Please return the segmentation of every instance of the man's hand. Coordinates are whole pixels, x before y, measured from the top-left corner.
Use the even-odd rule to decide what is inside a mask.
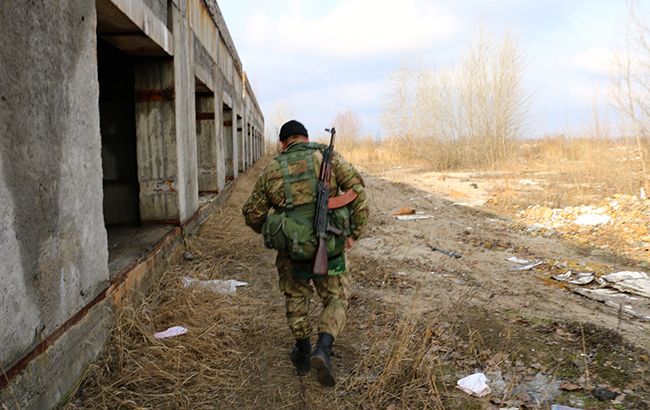
[[[347,250],[351,249],[354,245],[356,241],[350,237],[347,237],[345,241],[345,249]]]

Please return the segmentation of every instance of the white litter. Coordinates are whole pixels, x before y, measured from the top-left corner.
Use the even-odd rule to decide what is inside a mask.
[[[584,214],[577,217],[575,221],[575,224],[583,226],[595,226],[605,224],[611,222],[611,217],[605,214],[589,213],[591,214]]]
[[[510,269],[512,271],[527,271],[532,269],[542,264],[544,262],[540,261],[536,261],[536,262],[525,265],[517,266]]]
[[[432,218],[432,216],[428,215],[422,215],[416,214],[414,215],[401,215],[395,216],[395,219],[402,221],[407,221],[424,220]]]
[[[163,339],[177,336],[182,335],[188,333],[188,329],[182,326],[173,326],[175,327],[171,327],[164,331],[154,333],[154,338],[159,339]]]
[[[216,293],[225,294],[235,294],[237,287],[249,285],[248,283],[231,279],[227,280],[201,280],[185,276],[182,279],[183,288],[192,288],[196,287],[210,290]]]
[[[511,257],[506,259],[507,261],[522,265],[530,264],[530,261],[525,259],[523,259],[516,257]]]
[[[617,272],[602,277],[612,287],[620,291],[626,292],[649,298],[650,298],[650,277],[644,272],[623,271]]]
[[[559,281],[566,282],[577,285],[585,285],[593,282],[595,278],[595,274],[591,272],[575,273],[571,271],[567,271],[566,273],[558,275],[552,276],[552,278]]]
[[[523,179],[519,181],[519,183],[520,185],[529,186],[539,185],[539,182],[528,179]]]
[[[490,388],[487,383],[490,381],[487,378],[484,373],[476,373],[461,379],[457,381],[457,386],[462,390],[468,394],[473,395],[478,397],[482,397],[490,394],[491,392]]]

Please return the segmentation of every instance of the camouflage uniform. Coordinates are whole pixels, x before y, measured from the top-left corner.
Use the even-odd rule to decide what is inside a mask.
[[[333,265],[331,260],[328,275],[321,277],[304,276],[305,271],[310,269],[309,263],[292,261],[285,252],[279,252],[276,261],[279,277],[279,285],[286,298],[286,312],[289,326],[296,339],[308,338],[312,330],[308,319],[310,298],[313,292],[311,281],[324,304],[319,323],[319,332],[325,332],[337,337],[345,323],[351,280],[342,255]],[[270,208],[283,209],[286,205],[284,184],[280,162],[276,159],[267,166],[258,180],[253,191],[242,210],[247,224],[260,234]],[[334,151],[332,158],[331,196],[336,196],[341,191],[353,190],[359,195],[351,204],[353,228],[351,238],[357,240],[360,236],[368,217],[367,199],[362,178],[356,170]],[[315,202],[315,193],[311,185],[307,181],[292,184],[293,205],[298,206]],[[296,142],[287,147],[284,152],[289,153],[295,150],[313,149],[313,168],[317,174],[323,158],[320,150],[315,148],[325,148],[319,144]],[[295,175],[304,172],[310,164],[297,163],[288,169],[289,175]]]

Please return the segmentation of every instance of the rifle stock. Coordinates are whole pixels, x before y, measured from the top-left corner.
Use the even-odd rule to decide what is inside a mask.
[[[326,275],[328,271],[328,265],[327,244],[325,238],[319,238],[319,242],[316,251],[313,266],[313,273],[317,275]]]

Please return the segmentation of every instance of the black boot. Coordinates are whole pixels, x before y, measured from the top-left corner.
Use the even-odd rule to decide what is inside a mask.
[[[304,338],[302,339],[297,339],[296,344],[292,351],[290,356],[292,362],[301,376],[307,374],[311,369],[310,359],[311,353],[311,346],[309,338]]]
[[[315,370],[317,379],[321,384],[332,388],[336,383],[334,371],[330,359],[331,348],[334,338],[330,333],[320,333],[319,336],[315,352],[311,357],[311,365]]]

